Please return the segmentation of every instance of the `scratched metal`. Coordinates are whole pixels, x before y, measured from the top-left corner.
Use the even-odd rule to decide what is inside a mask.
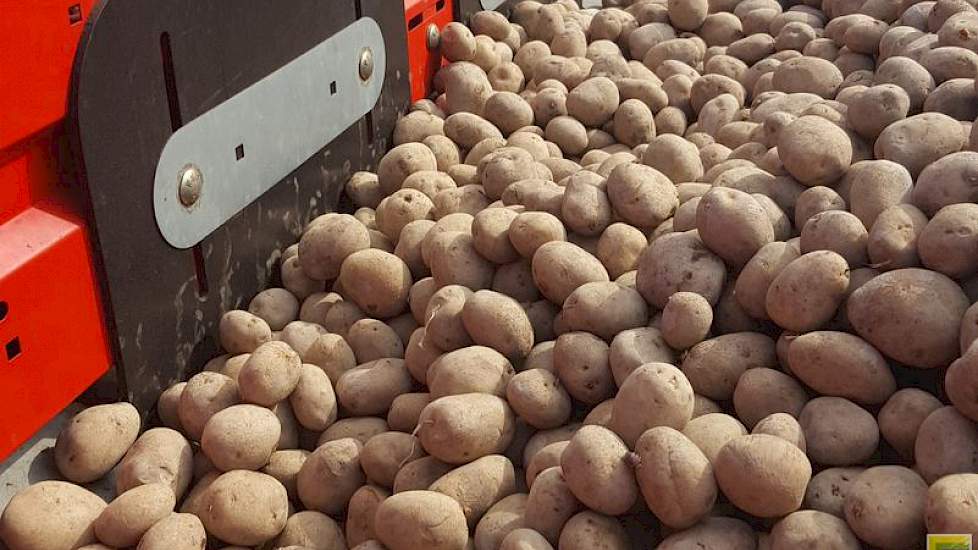
[[[303,225],[318,214],[337,208],[343,184],[354,171],[374,167],[389,146],[394,123],[410,102],[406,59],[404,13],[388,0],[238,0],[231,11],[228,3],[191,0],[159,0],[155,2],[105,0],[92,13],[79,48],[70,100],[75,154],[85,161],[82,175],[90,198],[98,267],[104,286],[104,302],[113,339],[119,395],[135,403],[144,414],[152,410],[162,389],[196,371],[218,352],[216,325],[223,311],[246,306],[253,295],[267,286],[278,284],[278,261],[283,249],[297,240]],[[165,143],[175,131],[338,32],[360,17],[371,17],[379,23],[388,46],[385,82],[381,98],[370,114],[336,138],[267,193],[226,222],[195,248],[204,277],[198,279],[193,250],[179,250],[166,243],[156,226],[152,203],[153,175]],[[162,54],[165,32],[168,37],[177,99],[176,120],[171,115]],[[201,280],[206,280],[207,292],[201,290]]]

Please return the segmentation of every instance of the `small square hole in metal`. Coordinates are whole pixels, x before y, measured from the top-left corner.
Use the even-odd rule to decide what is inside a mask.
[[[82,12],[80,4],[74,4],[68,7],[68,13],[69,23],[72,25],[79,23],[82,19]]]
[[[240,144],[236,146],[235,150],[235,154],[236,160],[240,160],[244,158],[245,154],[244,148],[243,144]]]
[[[337,92],[337,85],[336,81],[332,81],[330,84],[330,95],[335,95]]]
[[[6,318],[9,313],[9,305],[7,302],[0,300],[0,322],[6,319]]]
[[[6,355],[8,361],[12,361],[16,358],[21,355],[22,351],[21,343],[19,337],[15,337],[5,345],[5,349]]]

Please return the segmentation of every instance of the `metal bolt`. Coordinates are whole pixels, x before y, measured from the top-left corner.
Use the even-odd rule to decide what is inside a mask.
[[[427,46],[429,50],[434,50],[438,48],[440,44],[440,32],[438,27],[434,24],[430,24],[427,29]]]
[[[178,192],[181,203],[187,207],[192,207],[199,199],[201,194],[203,183],[203,177],[201,171],[195,166],[190,164],[182,169],[178,177],[178,183],[179,187]]]
[[[369,80],[373,73],[374,67],[374,61],[371,49],[369,47],[362,50],[359,61],[359,72],[360,78],[364,81]]]

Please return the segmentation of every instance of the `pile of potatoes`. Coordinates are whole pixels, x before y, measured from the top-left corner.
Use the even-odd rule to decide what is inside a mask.
[[[281,287],[265,290],[219,323],[223,355],[161,395],[153,427],[141,433],[140,414],[127,403],[91,407],[75,417],[59,436],[53,453],[64,481],[41,481],[16,495],[0,518],[0,537],[11,550],[248,548],[304,550],[661,550],[916,549],[928,533],[978,533],[978,236],[978,12],[972,0],[807,0],[786,7],[774,0],[618,0],[593,10],[560,0],[551,4],[524,0],[510,15],[484,11],[442,29],[440,50],[448,62],[436,77],[436,98],[417,102],[395,126],[394,145],[373,172],[356,173],[344,189],[356,212],[318,216],[281,256]],[[118,498],[107,504],[82,486],[112,474]]]

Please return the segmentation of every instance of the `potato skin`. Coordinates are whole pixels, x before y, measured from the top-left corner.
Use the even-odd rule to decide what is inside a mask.
[[[63,481],[43,481],[23,489],[13,496],[0,517],[0,539],[15,550],[20,549],[58,550],[64,548],[75,548],[96,542],[93,524],[107,506],[100,497],[81,487]]]
[[[682,291],[695,292],[702,295],[713,306],[719,301],[726,275],[726,268],[722,260],[708,249],[695,230],[679,233],[670,233],[653,240],[639,258],[637,270],[636,288],[651,305],[660,308],[664,307],[672,294]]]
[[[974,535],[978,528],[978,516],[974,510],[975,493],[978,488],[978,474],[965,473],[946,476],[932,484],[928,490],[925,514],[925,520],[928,532],[935,533],[970,533]]]
[[[299,498],[307,509],[319,511],[328,514],[338,514],[347,508],[348,503],[354,492],[365,483],[365,477],[360,465],[360,456],[363,446],[358,440],[349,437],[322,443],[306,460],[297,476],[297,486]]]
[[[769,287],[765,302],[768,315],[782,328],[796,332],[806,332],[820,328],[834,316],[844,297],[849,284],[849,265],[843,257],[832,251],[821,250],[804,254],[787,265],[775,278]]]
[[[392,496],[384,501],[378,508],[375,521],[377,534],[381,542],[390,550],[460,550],[465,547],[468,536],[465,517],[461,507],[456,501],[449,497],[433,491],[406,491]]]
[[[710,462],[700,449],[682,433],[666,426],[659,426],[644,432],[635,445],[635,452],[640,460],[635,468],[637,480],[646,503],[650,509],[664,524],[676,529],[682,529],[692,526],[709,513],[716,500],[717,488]]]
[[[778,142],[778,150],[786,171],[801,183],[808,186],[827,185],[831,184],[840,178],[851,163],[853,156],[852,145],[844,130],[823,118],[809,115],[798,118],[782,130]]]
[[[823,512],[811,510],[802,510],[790,514],[778,522],[771,531],[770,546],[771,550],[788,550],[811,547],[828,548],[835,550],[858,550],[863,547],[843,519]]]
[[[562,316],[568,330],[589,332],[610,341],[622,331],[643,326],[648,322],[648,308],[646,302],[637,291],[614,282],[587,282],[578,287],[568,296],[563,305]]]
[[[288,513],[288,500],[285,488],[272,477],[262,473],[237,470],[222,474],[208,487],[204,502],[201,520],[208,532],[228,543],[248,546],[261,544],[270,540],[281,532],[286,524]]]
[[[442,476],[430,485],[429,490],[447,495],[457,501],[461,506],[469,528],[474,530],[480,519],[500,500],[516,492],[516,478],[513,464],[503,455],[488,455],[454,469]]]
[[[792,373],[808,386],[823,395],[843,397],[864,405],[877,405],[886,401],[896,390],[896,382],[891,370],[882,355],[866,341],[849,333],[833,331],[815,331],[793,338],[788,349],[788,359]]]
[[[283,530],[274,541],[274,546],[286,548],[290,547],[305,548],[343,548],[347,546],[340,526],[336,521],[321,513],[312,511],[303,511],[292,514],[288,519]]]
[[[703,195],[696,209],[696,227],[700,237],[710,250],[721,257],[729,264],[739,267],[747,263],[761,247],[773,241],[775,236],[773,225],[761,205],[747,193],[733,188],[716,187]]]
[[[189,443],[180,433],[168,428],[153,428],[143,433],[129,449],[117,468],[116,479],[116,493],[121,494],[136,486],[160,482],[169,484],[180,501],[190,484],[193,476],[193,452]]]
[[[696,393],[709,398],[719,400],[729,400],[733,395],[741,375],[748,369],[758,367],[777,368],[777,360],[774,341],[764,334],[751,332],[740,332],[720,336],[703,341],[689,350],[682,362],[681,368]]]
[[[207,542],[207,534],[201,520],[195,515],[187,513],[173,513],[153,525],[140,540],[137,550],[204,550]]]
[[[509,404],[520,418],[537,429],[549,429],[558,427],[566,423],[572,413],[572,403],[570,397],[554,373],[540,368],[522,371],[511,378],[506,387],[506,397]]]
[[[633,471],[633,467],[629,461],[629,450],[622,440],[612,431],[600,426],[591,425],[581,427],[574,435],[561,457],[561,467],[568,485],[574,496],[590,509],[610,515],[621,515],[631,508],[637,498],[639,492]]]
[[[692,417],[693,407],[693,389],[684,374],[674,366],[663,363],[648,363],[637,368],[624,380],[615,398],[611,420],[611,427],[630,447],[634,447],[639,439],[647,430],[660,426],[681,430]]]
[[[796,510],[800,507],[812,470],[807,456],[794,445],[777,437],[763,434],[742,436],[731,441],[721,449],[713,466],[718,485],[725,495],[739,508],[757,517],[776,517],[785,515]]]
[[[301,374],[302,362],[298,353],[284,342],[272,341],[257,347],[245,363],[237,377],[238,391],[242,401],[266,407],[270,407],[287,398],[295,388]]]
[[[526,510],[524,514],[524,522],[527,527],[535,530],[545,537],[551,544],[557,544],[560,534],[568,520],[582,508],[581,502],[574,496],[560,467],[556,466],[542,471],[537,477],[529,493]]]
[[[533,329],[527,314],[517,301],[503,294],[488,290],[480,290],[465,301],[462,311],[462,321],[467,331],[476,343],[496,350],[511,360],[523,359],[530,352],[534,343]]]
[[[952,407],[941,407],[929,414],[920,425],[914,447],[914,454],[917,470],[924,480],[931,483],[946,475],[976,471],[978,452],[978,431],[974,422],[965,417]]]
[[[220,471],[242,470],[257,470],[264,466],[276,448],[282,431],[282,425],[274,413],[268,409],[253,405],[244,404],[230,407],[219,412],[212,417],[205,426],[201,440],[201,447],[206,455]]]
[[[59,471],[67,479],[76,483],[88,483],[104,477],[122,458],[136,440],[140,429],[140,417],[138,411],[130,403],[117,403],[90,407],[80,412],[63,428],[57,439],[54,450],[54,459]]]
[[[847,316],[856,333],[885,355],[907,365],[919,368],[933,368],[947,365],[958,356],[958,337],[961,320],[969,304],[966,297],[958,285],[944,275],[924,269],[909,268],[886,272],[874,278],[853,292],[847,301]]]
[[[176,504],[175,495],[168,485],[157,483],[136,487],[117,497],[105,508],[95,521],[93,525],[96,536],[100,541],[118,548],[135,546],[150,527],[173,512]]]
[[[868,460],[877,449],[879,440],[879,430],[875,420],[871,414],[848,400],[837,397],[819,397],[808,402],[798,418],[804,432],[808,455],[816,463],[831,466],[846,466],[859,464]]]
[[[850,486],[844,507],[846,520],[852,530],[862,541],[875,546],[886,548],[899,548],[911,541],[921,541],[925,533],[924,515],[928,488],[923,479],[912,470],[901,466],[875,466],[858,475]]]
[[[508,447],[514,436],[515,420],[512,410],[504,400],[494,395],[473,393],[444,397],[434,400],[423,410],[420,418],[418,435],[426,451],[438,459],[451,464],[464,464],[487,455],[501,453]]]
[[[381,487],[392,488],[398,471],[402,465],[425,456],[424,452],[416,437],[408,433],[390,431],[373,436],[364,444],[359,457],[360,465],[369,481]]]
[[[560,241],[551,241],[540,246],[533,255],[532,264],[533,279],[542,294],[555,304],[562,305],[575,289],[584,283],[593,282],[609,281],[608,273],[600,261],[580,247],[572,243]]]
[[[412,378],[402,359],[386,358],[361,365],[344,373],[336,384],[336,394],[341,404],[352,414],[364,416],[386,414],[395,398],[400,395],[411,391],[413,386]]]

